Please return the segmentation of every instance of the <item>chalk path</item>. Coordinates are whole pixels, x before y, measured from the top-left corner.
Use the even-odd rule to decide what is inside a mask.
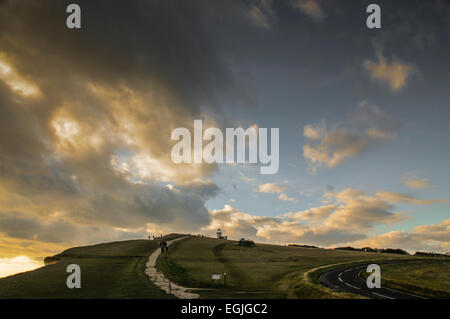
[[[159,248],[149,256],[148,263],[147,261],[146,265],[145,273],[149,276],[151,281],[156,285],[167,293],[175,296],[180,299],[190,299],[199,298],[199,295],[194,293],[188,292],[189,288],[186,288],[169,281],[161,272],[156,269],[156,262],[158,258],[161,253],[161,249]],[[172,240],[166,242],[168,246],[177,241],[188,238],[188,236],[183,237]]]

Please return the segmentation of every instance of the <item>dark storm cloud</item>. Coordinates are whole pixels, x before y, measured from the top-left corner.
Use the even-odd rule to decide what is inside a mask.
[[[2,212],[0,215],[0,231],[9,237],[25,239],[31,239],[48,242],[53,242],[57,243],[66,242],[65,238],[73,238],[76,234],[76,227],[71,223],[62,221],[52,222],[44,224],[34,217],[28,217],[16,212]],[[94,231],[96,229],[90,229]]]
[[[168,91],[182,102],[183,110],[190,108],[197,110],[199,106],[212,107],[218,106],[217,95],[224,92],[238,96],[245,93],[235,86],[232,77],[220,56],[211,44],[207,26],[203,21],[202,1],[194,3],[185,1],[170,2],[166,1],[137,1],[124,5],[123,1],[78,1],[82,11],[82,30],[68,30],[65,25],[65,8],[69,1],[43,1],[31,4],[19,1],[7,1],[2,5],[0,22],[2,49],[21,59],[21,66],[39,77],[41,68],[51,69],[44,72],[51,75],[71,77],[76,66],[76,73],[81,73],[93,81],[103,81],[115,83],[128,82],[138,86],[143,81],[157,81],[163,89]],[[23,43],[27,43],[31,50],[23,50]]]
[[[215,196],[220,192],[220,188],[215,184],[211,182],[207,183],[195,183],[188,186],[190,187],[181,187],[180,189],[185,192],[189,192],[197,195],[201,197],[202,198],[210,198]]]
[[[67,1],[1,1],[0,6],[0,62],[7,66],[0,83],[0,186],[4,192],[2,198],[3,211],[17,213],[1,213],[0,231],[11,237],[29,238],[33,232],[37,240],[56,242],[60,234],[73,238],[84,232],[81,228],[98,226],[137,228],[149,223],[169,226],[173,229],[193,229],[210,221],[204,200],[216,195],[219,189],[214,183],[202,181],[216,168],[211,165],[181,170],[170,162],[170,130],[178,126],[185,126],[195,118],[221,113],[221,103],[227,99],[245,105],[252,100],[247,91],[236,84],[226,62],[212,44],[203,6],[208,2],[134,1],[125,4],[121,1],[77,1],[82,10],[82,30],[68,30],[65,25]],[[179,191],[173,191],[156,183],[135,183],[112,167],[110,160],[124,149],[149,156],[165,167],[163,173],[152,167],[152,173],[164,174],[163,180],[174,179],[182,184]],[[63,212],[65,221],[44,225],[43,220],[55,212]],[[25,96],[23,88],[16,89],[17,80],[22,87],[29,85],[38,89],[36,96]]]

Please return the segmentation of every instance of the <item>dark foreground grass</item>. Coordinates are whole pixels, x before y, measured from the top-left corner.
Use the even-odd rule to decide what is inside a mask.
[[[348,294],[339,294],[308,279],[305,273],[316,267],[339,263],[349,263],[364,260],[375,260],[391,258],[412,258],[401,255],[339,250],[293,247],[259,244],[252,248],[239,246],[237,242],[207,238],[192,237],[188,239],[180,241],[171,246],[169,254],[158,260],[157,267],[172,281],[190,288],[202,288],[196,292],[203,298],[347,298],[353,296]],[[210,280],[211,273],[227,273],[227,286],[214,284]]]
[[[151,283],[148,277],[144,272],[148,256],[159,247],[159,241],[143,240],[132,240],[81,247],[71,248],[55,256],[61,258],[58,263],[43,267],[36,270],[15,275],[0,279],[0,298],[172,298],[163,291]],[[66,279],[69,275],[65,268],[70,264],[78,264],[81,269],[81,289],[69,289],[66,285]],[[172,235],[168,239],[177,237]]]

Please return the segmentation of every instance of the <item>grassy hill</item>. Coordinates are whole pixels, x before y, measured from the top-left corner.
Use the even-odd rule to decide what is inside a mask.
[[[337,293],[316,283],[313,276],[321,272],[321,267],[365,261],[378,261],[390,259],[416,259],[411,256],[367,252],[270,245],[257,243],[255,247],[242,247],[235,241],[231,241],[199,237],[191,237],[174,243],[170,248],[168,255],[164,255],[158,259],[157,266],[171,281],[186,287],[199,288],[196,292],[203,298],[355,298],[356,295]],[[55,256],[59,261],[46,267],[0,279],[0,298],[174,298],[151,283],[144,271],[148,256],[159,248],[159,241],[143,240],[132,240],[71,248]],[[66,284],[66,266],[73,263],[81,265],[81,289],[67,289]],[[409,270],[405,268],[415,263],[406,263],[399,268],[392,265],[386,268],[386,275],[393,281],[401,273],[406,274]],[[428,288],[432,290],[433,282],[445,280],[439,274],[443,271],[448,273],[448,264],[443,268],[439,265],[431,266],[434,276],[427,281]],[[227,284],[211,284],[210,274],[227,272]],[[416,266],[416,278],[430,275],[418,273],[424,264]],[[166,240],[173,239],[183,235],[169,235]]]
[[[159,242],[151,240],[132,240],[126,241],[107,243],[90,246],[71,248],[55,256],[61,260],[57,263],[53,264],[31,271],[0,279],[0,298],[173,298],[150,282],[149,278],[144,273],[145,265],[149,255],[159,247]],[[68,275],[65,268],[70,264],[78,264],[81,269],[81,289],[68,289],[66,285],[66,279]],[[166,240],[178,237],[178,235],[166,236]]]
[[[330,264],[345,263],[366,260],[383,260],[395,258],[414,258],[410,256],[354,251],[349,251],[314,248],[292,247],[262,244],[258,244],[254,247],[241,247],[234,241],[221,240],[210,238],[189,237],[191,238],[174,243],[170,249],[170,254],[158,260],[157,267],[162,270],[169,279],[185,287],[199,287],[204,289],[195,292],[204,298],[327,298],[355,297],[352,295],[336,293],[320,285],[311,283],[304,275],[308,271],[314,268]],[[227,273],[227,287],[221,286],[211,289],[210,274],[215,273]]]

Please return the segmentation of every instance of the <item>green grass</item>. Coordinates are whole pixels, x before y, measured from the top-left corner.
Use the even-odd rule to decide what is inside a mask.
[[[392,258],[412,258],[401,255],[364,252],[294,247],[259,244],[252,248],[238,246],[237,242],[206,238],[192,237],[188,239],[178,242],[171,246],[168,256],[159,259],[156,266],[172,281],[187,287],[203,288],[197,291],[204,298],[266,298],[345,298],[353,296],[348,294],[338,294],[304,277],[306,272],[316,267],[339,263],[347,263],[364,260],[372,260]],[[210,273],[227,273],[227,286],[212,285],[210,281]]]
[[[0,298],[172,298],[150,282],[144,271],[148,257],[155,249],[159,248],[159,242],[147,240],[130,240],[68,249],[57,255],[61,259],[58,263],[27,272],[0,279]],[[65,272],[68,264],[79,264],[81,271],[81,289],[69,289],[66,285],[66,279],[69,274]],[[171,235],[168,239],[178,237]]]
[[[317,278],[325,271],[351,263],[356,264],[363,261],[380,261],[390,259],[413,259],[418,261],[396,265],[382,265],[382,279],[394,288],[410,291],[422,294],[426,290],[429,296],[449,298],[450,266],[433,259],[427,264],[419,263],[419,259],[410,256],[353,251],[280,246],[256,243],[256,247],[240,247],[237,242],[209,238],[191,237],[174,243],[169,249],[169,253],[161,256],[157,262],[157,266],[172,281],[185,287],[196,288],[202,298],[356,298],[357,296],[345,293],[338,293],[319,284]],[[159,247],[159,241],[133,240],[71,248],[57,255],[59,262],[36,270],[0,279],[0,298],[173,298],[151,283],[144,271],[148,256]],[[81,289],[67,289],[66,284],[66,266],[72,262],[81,266]],[[210,283],[210,273],[227,273],[227,285],[219,285]],[[165,239],[169,240],[182,235],[173,235]]]
[[[402,264],[389,264],[381,265],[381,285],[386,287],[420,295],[431,298],[450,298],[450,258],[430,258]],[[363,273],[365,279],[369,274]]]

